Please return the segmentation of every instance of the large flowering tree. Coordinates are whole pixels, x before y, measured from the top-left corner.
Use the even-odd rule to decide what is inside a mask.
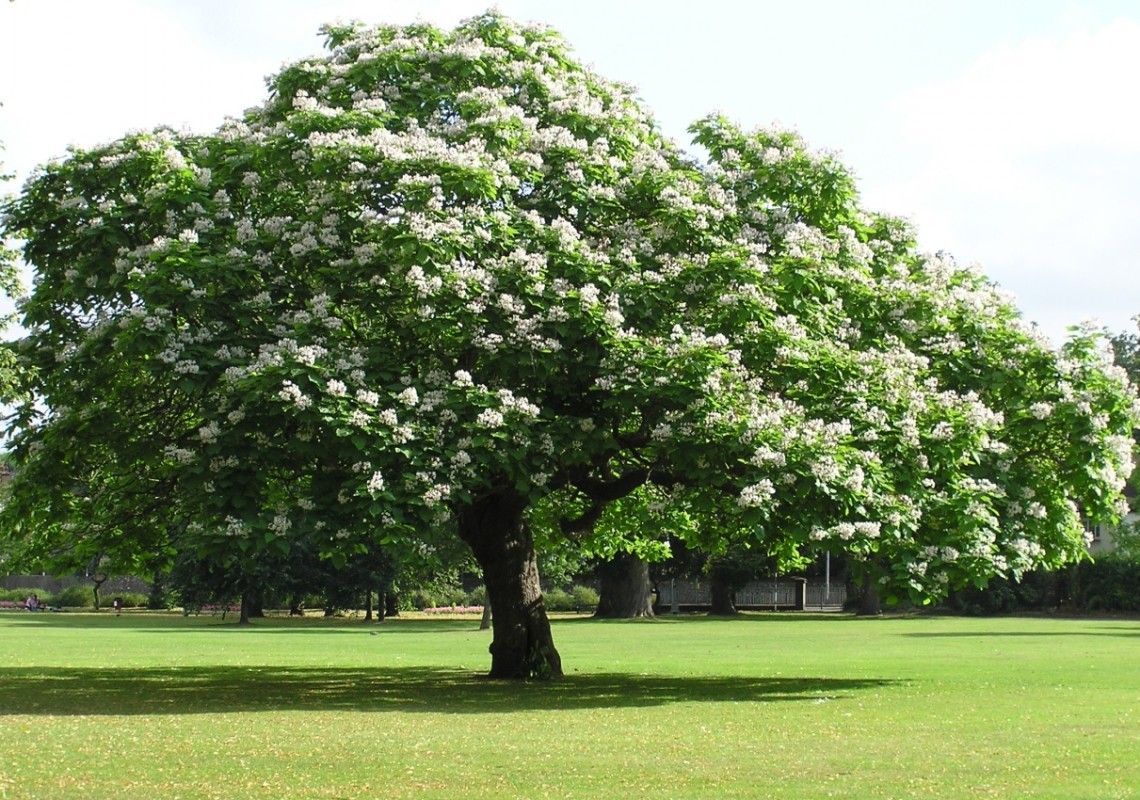
[[[810,545],[844,548],[870,564],[886,592],[928,600],[965,581],[1064,562],[1083,553],[1081,513],[1095,519],[1115,516],[1127,471],[1136,397],[1091,333],[1079,335],[1060,356],[1039,339],[991,284],[945,257],[917,255],[905,224],[860,210],[850,175],[830,156],[813,153],[790,132],[741,130],[717,116],[692,127],[709,160],[697,164],[664,138],[630,90],[583,69],[557,34],[488,13],[447,32],[429,26],[328,28],[329,55],[293,64],[275,77],[266,103],[208,135],[141,132],[47,167],[8,209],[7,229],[22,236],[37,283],[23,310],[35,399],[16,418],[20,471],[7,512],[9,536],[35,552],[64,552],[78,541],[145,555],[161,550],[170,531],[201,551],[254,552],[316,537],[329,555],[376,546],[419,548],[452,525],[481,565],[495,614],[491,674],[498,677],[561,674],[539,587],[529,510],[559,508],[558,536],[587,535],[616,499],[666,518],[677,503],[688,517],[732,522],[687,529],[696,547],[738,542],[785,554]]]

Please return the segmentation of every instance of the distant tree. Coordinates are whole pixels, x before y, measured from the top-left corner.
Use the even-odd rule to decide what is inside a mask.
[[[697,164],[666,139],[630,90],[583,69],[559,35],[488,13],[447,32],[431,27],[328,27],[329,55],[288,66],[273,79],[267,102],[209,135],[139,132],[48,166],[8,208],[5,230],[26,240],[22,256],[37,272],[20,351],[30,396],[15,418],[17,468],[3,534],[26,558],[63,558],[90,546],[151,562],[168,556],[171,525],[185,548],[243,559],[314,536],[328,558],[369,545],[430,549],[451,525],[479,563],[495,615],[490,675],[509,679],[562,674],[539,584],[532,513],[550,498],[567,509],[545,546],[596,534],[613,553],[649,544],[600,523],[609,504],[652,486],[646,512],[665,520],[673,503],[711,524],[694,526],[690,545],[714,552],[738,543],[771,553],[825,546],[878,566],[872,578],[885,597],[927,602],[954,586],[1082,557],[1084,512],[1094,520],[1118,517],[1136,413],[1134,389],[1108,369],[1102,336],[1082,330],[1056,354],[982,275],[916,251],[905,223],[861,209],[850,173],[784,130],[744,131],[716,115],[691,127],[708,160]]]
[[[16,254],[0,236],[0,299],[12,300],[20,298],[23,294],[23,287],[20,280]],[[18,363],[13,345],[6,341],[0,343],[0,402],[6,403],[16,401],[21,383],[17,378]],[[0,334],[5,333],[15,318],[16,312],[12,311],[0,316]],[[0,160],[0,182],[10,180],[13,176],[3,172],[3,162]],[[0,153],[4,144],[0,141]]]
[[[1132,319],[1136,327],[1136,331],[1124,331],[1109,335],[1113,350],[1115,363],[1125,370],[1134,384],[1140,384],[1140,314]]]
[[[1140,385],[1140,314],[1133,318],[1137,330],[1131,332],[1123,331],[1111,336],[1115,364],[1124,370],[1134,385]],[[1121,556],[1140,563],[1140,520],[1131,520],[1120,525],[1113,534],[1114,541]],[[1139,473],[1134,472],[1126,490],[1130,505],[1130,510],[1134,512],[1140,510],[1140,483],[1136,480]],[[1140,428],[1133,430],[1133,438],[1135,445],[1133,456],[1135,462],[1140,452]]]

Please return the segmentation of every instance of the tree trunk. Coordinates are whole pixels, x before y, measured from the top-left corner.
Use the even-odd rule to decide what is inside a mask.
[[[869,616],[880,615],[882,611],[880,598],[875,586],[874,573],[868,569],[863,574],[861,591],[858,610],[857,611],[857,616]]]
[[[382,588],[376,595],[375,611],[376,617],[376,622],[383,623],[386,616],[386,596],[385,592]]]
[[[600,581],[599,601],[595,614],[597,618],[628,618],[653,617],[652,598],[652,585],[650,580],[648,563],[635,554],[621,553],[598,569]]]
[[[732,582],[725,580],[718,580],[715,569],[710,576],[710,594],[711,602],[710,615],[717,616],[737,616],[739,613],[735,606],[735,600],[736,588]]]
[[[364,622],[371,622],[373,619],[373,596],[371,590],[368,590],[365,594],[365,615]]]
[[[491,604],[486,595],[486,586],[485,591],[484,605],[479,630],[487,630],[491,629],[493,620],[493,612]]]
[[[240,609],[239,625],[250,625],[252,598],[249,591],[242,593]],[[228,604],[229,600],[224,601]]]
[[[390,617],[399,616],[398,594],[390,591],[386,591],[384,597],[384,617]]]
[[[109,576],[105,574],[97,574],[91,578],[93,582],[93,588],[92,586],[93,595],[94,609],[97,613],[100,609],[101,604],[100,599],[100,591],[103,583],[107,581]]]
[[[542,596],[532,535],[523,518],[527,500],[508,490],[499,492],[461,508],[458,517],[458,535],[469,545],[483,572],[488,601],[494,609],[493,638],[490,648],[492,663],[489,677],[499,679],[555,678],[562,675],[560,656],[555,648]]]

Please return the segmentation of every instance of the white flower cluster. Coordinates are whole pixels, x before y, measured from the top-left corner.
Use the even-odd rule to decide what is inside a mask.
[[[307,409],[313,401],[308,397],[292,382],[287,380],[283,382],[282,388],[278,393],[278,397],[282,400],[289,402],[301,410]]]
[[[378,493],[384,491],[385,487],[385,482],[382,474],[379,470],[372,474],[367,483],[367,490],[371,493]]]
[[[776,491],[773,483],[769,480],[765,479],[756,484],[745,487],[741,492],[737,500],[737,504],[743,508],[761,507],[769,503],[775,495]]]

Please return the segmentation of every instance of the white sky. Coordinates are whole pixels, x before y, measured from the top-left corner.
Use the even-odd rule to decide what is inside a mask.
[[[1140,5],[1131,0],[689,0],[500,0],[497,7],[515,18],[550,23],[568,38],[580,57],[607,77],[634,84],[670,134],[685,141],[687,124],[715,109],[749,126],[775,121],[797,129],[815,146],[838,150],[857,174],[866,205],[914,220],[924,249],[951,251],[961,263],[978,262],[988,276],[1016,295],[1025,314],[1059,342],[1067,326],[1092,318],[1115,331],[1136,329],[1130,318],[1140,313]],[[264,78],[286,61],[321,51],[320,23],[353,17],[372,22],[409,22],[419,18],[449,26],[488,7],[486,0],[0,0],[0,158],[17,176],[13,192],[35,165],[63,155],[69,143],[87,146],[116,138],[128,130],[168,124],[206,131],[264,98]]]

